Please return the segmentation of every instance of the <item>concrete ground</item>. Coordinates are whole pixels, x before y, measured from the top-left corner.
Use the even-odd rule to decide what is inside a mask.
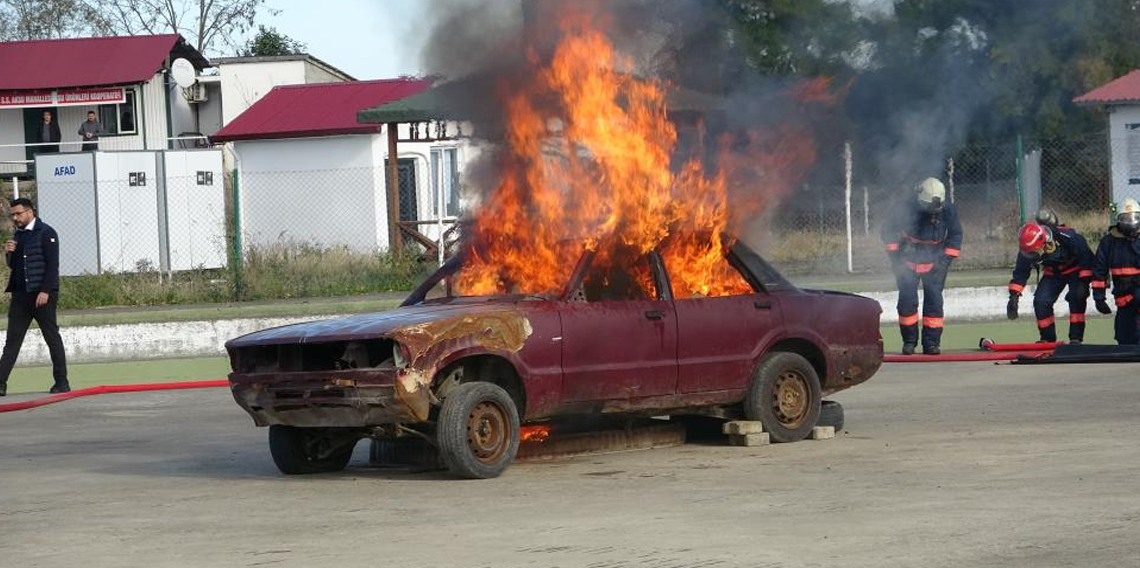
[[[1020,367],[973,364],[889,364],[871,382],[833,397],[846,405],[847,425],[836,439],[752,448],[706,444],[515,465],[497,480],[463,481],[436,474],[367,467],[364,443],[346,473],[288,478],[277,473],[268,454],[264,429],[255,428],[223,389],[102,396],[0,415],[0,562],[5,566],[276,566],[527,567],[941,567],[1140,566],[1140,445],[1135,440],[1140,383],[1133,365]]]

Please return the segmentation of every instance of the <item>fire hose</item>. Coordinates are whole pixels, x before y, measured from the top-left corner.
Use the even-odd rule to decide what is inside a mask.
[[[1015,360],[1022,355],[1033,358],[1041,357],[1052,354],[1052,350],[1030,350],[1028,351],[1004,351],[969,353],[951,353],[935,355],[885,355],[882,361],[886,363],[912,363],[935,362],[958,362]]]
[[[117,385],[108,385],[96,386],[24,401],[0,404],[0,413],[30,409],[81,397],[108,394],[168,390],[176,390],[224,387],[229,385],[228,380],[213,380],[209,381],[195,381]]]

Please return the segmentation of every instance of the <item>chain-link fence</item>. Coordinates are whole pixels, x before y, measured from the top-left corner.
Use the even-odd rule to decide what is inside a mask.
[[[1080,230],[1094,244],[1110,223],[1112,184],[1110,153],[1116,153],[1118,162],[1127,159],[1127,143],[1101,134],[1064,140],[1034,141],[1009,140],[1004,143],[969,145],[943,157],[944,168],[939,174],[960,217],[965,235],[959,268],[1008,268],[1015,261],[1017,231],[1021,223],[1032,218],[1039,206],[1053,207],[1063,222]],[[873,273],[889,268],[879,234],[880,225],[910,194],[914,180],[893,179],[876,171],[874,159],[860,154],[857,144],[852,144],[852,159],[845,160],[842,152],[823,153],[816,167],[829,173],[813,176],[814,184],[805,184],[760,221],[764,230],[752,232],[754,239],[776,265],[789,274]],[[844,173],[850,169],[850,199]],[[851,239],[847,235],[848,219],[851,226]]]

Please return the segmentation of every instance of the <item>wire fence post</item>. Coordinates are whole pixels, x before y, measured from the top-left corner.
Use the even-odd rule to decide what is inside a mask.
[[[852,161],[851,142],[847,141],[844,147],[845,181],[845,218],[846,240],[846,250],[847,272],[852,274],[853,270],[853,252],[852,229],[852,209],[851,205],[852,195]]]
[[[240,168],[235,168],[232,172],[232,183],[233,221],[232,225],[233,235],[233,263],[234,283],[233,296],[235,301],[241,301],[244,295],[243,268],[243,257],[240,193]]]
[[[12,176],[12,183],[13,199],[20,199],[19,188],[19,176]]]
[[[947,161],[947,176],[949,195],[949,202],[954,204],[955,200],[954,173],[954,159],[952,155]]]

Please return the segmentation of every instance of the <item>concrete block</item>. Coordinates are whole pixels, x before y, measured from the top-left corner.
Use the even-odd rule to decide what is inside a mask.
[[[750,447],[768,445],[770,442],[768,433],[762,433],[737,434],[729,435],[729,439],[730,445]]]
[[[730,421],[723,424],[722,433],[729,435],[742,435],[760,433],[764,431],[762,422],[758,421]]]
[[[813,428],[810,438],[814,440],[820,440],[835,438],[835,431],[833,426],[817,426]]]

